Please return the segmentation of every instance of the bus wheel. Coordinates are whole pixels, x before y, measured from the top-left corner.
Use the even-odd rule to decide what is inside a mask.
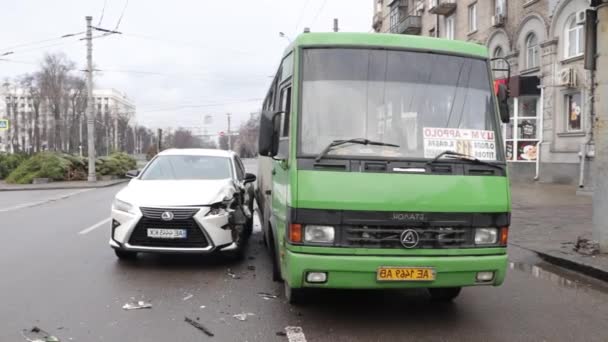
[[[427,289],[430,295],[432,300],[442,302],[450,302],[459,295],[461,291],[461,287],[452,287],[448,288],[429,288]]]
[[[305,289],[301,288],[291,288],[287,281],[284,281],[284,290],[285,296],[289,304],[295,305],[302,304],[304,301],[304,293]]]
[[[277,282],[281,282],[282,280],[279,264],[280,260],[279,259],[279,255],[275,245],[273,234],[269,231],[268,238],[269,236],[268,242],[269,248],[272,264],[272,277],[273,281]]]

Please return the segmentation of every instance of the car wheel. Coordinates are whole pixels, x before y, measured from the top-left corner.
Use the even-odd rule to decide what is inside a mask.
[[[289,304],[295,305],[302,304],[304,303],[305,291],[305,289],[301,288],[293,288],[289,285],[287,281],[285,281],[284,284],[284,293],[287,300]]]
[[[449,302],[456,298],[461,292],[461,287],[451,287],[449,288],[429,288],[427,289],[433,301],[445,302]]]
[[[114,249],[115,255],[121,260],[132,260],[136,259],[137,253],[137,252],[128,251],[119,249]]]

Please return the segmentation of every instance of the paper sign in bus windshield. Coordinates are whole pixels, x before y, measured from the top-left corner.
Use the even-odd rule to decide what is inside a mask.
[[[9,125],[9,121],[5,119],[0,119],[0,130],[7,130]]]
[[[424,149],[424,158],[434,158],[439,154],[447,150],[469,155],[481,160],[496,160],[496,148],[495,135],[494,131],[482,130],[447,128],[435,128],[423,127]]]

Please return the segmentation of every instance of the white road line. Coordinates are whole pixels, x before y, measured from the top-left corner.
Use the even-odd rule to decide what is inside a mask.
[[[111,217],[109,217],[79,232],[78,234],[83,235],[87,234],[92,231],[110,222],[111,221]]]
[[[84,189],[80,190],[54,197],[40,201],[25,203],[10,207],[2,208],[0,208],[0,212],[5,212],[26,208],[37,206],[48,203],[67,198],[75,195],[80,193],[92,190],[93,189]]]
[[[289,342],[306,342],[306,340],[305,336],[301,327],[291,326],[287,326],[285,329],[286,334]]]

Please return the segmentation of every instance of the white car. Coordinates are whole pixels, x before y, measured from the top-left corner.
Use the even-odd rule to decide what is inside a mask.
[[[138,252],[167,253],[209,253],[218,251],[240,257],[252,231],[253,183],[256,179],[255,175],[247,173],[239,157],[232,151],[197,149],[170,149],[160,153],[147,164],[142,171],[128,171],[127,176],[134,178],[116,196],[112,206],[112,224],[110,244],[119,259],[135,258]]]

